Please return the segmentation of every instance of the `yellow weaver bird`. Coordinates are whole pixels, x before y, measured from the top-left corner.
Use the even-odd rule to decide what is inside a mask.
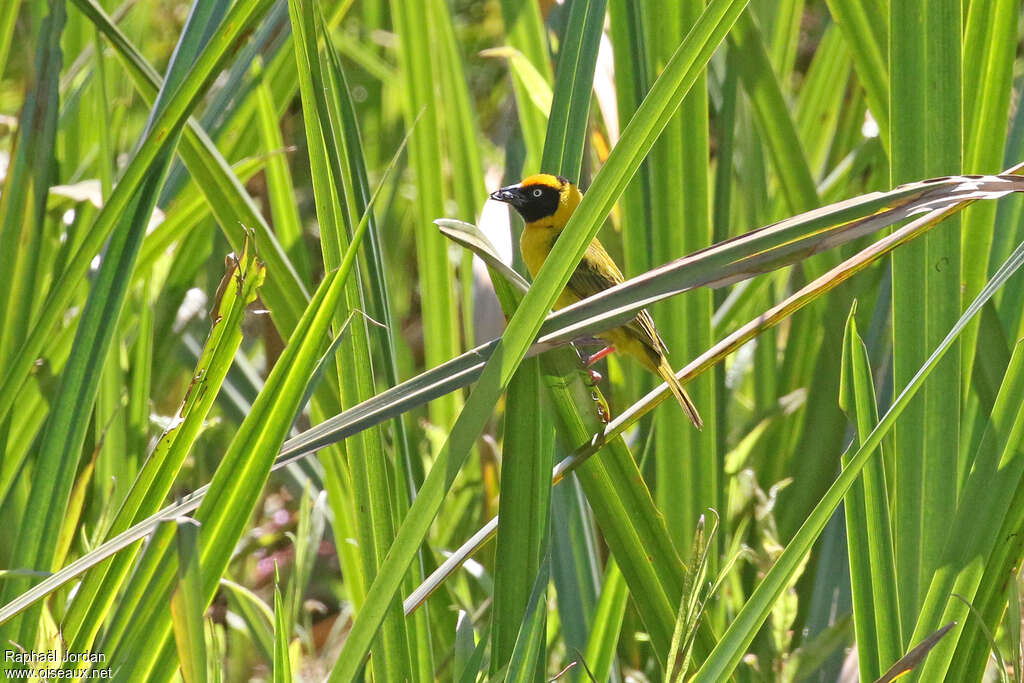
[[[532,277],[536,276],[554,244],[582,199],[582,192],[564,177],[538,173],[528,177],[518,184],[502,188],[491,194],[490,198],[511,205],[524,219],[525,225],[520,244],[522,255]],[[628,324],[597,335],[610,344],[610,348],[596,357],[616,349],[634,358],[665,381],[688,417],[699,430],[703,426],[702,420],[693,402],[681,385],[667,359],[667,350],[648,311],[643,310]],[[595,237],[554,305],[557,310],[623,282],[625,277],[599,241]]]

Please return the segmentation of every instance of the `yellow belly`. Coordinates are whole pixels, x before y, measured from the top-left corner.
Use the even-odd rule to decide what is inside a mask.
[[[551,249],[553,243],[559,233],[551,228],[526,226],[521,237],[520,246],[524,261],[532,277],[536,276]],[[624,328],[615,328],[596,335],[614,347],[619,351],[636,358],[653,370],[653,365],[647,358],[644,345]],[[559,296],[554,306],[556,310],[578,302],[579,298],[566,287]]]
[[[699,428],[702,424],[700,417],[692,402],[676,379],[665,357],[652,322],[648,320],[646,324],[640,323],[608,330],[597,335],[621,353],[633,357],[647,369],[667,381],[675,396],[692,422]],[[526,226],[521,237],[520,247],[526,266],[535,279],[560,232],[550,224],[533,223]],[[599,263],[607,264],[603,273],[612,284],[622,281],[622,276],[596,239],[590,248],[595,252],[592,256]],[[576,303],[579,299],[566,287],[555,302],[554,308],[558,309]]]

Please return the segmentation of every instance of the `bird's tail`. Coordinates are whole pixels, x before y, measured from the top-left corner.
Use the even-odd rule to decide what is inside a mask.
[[[663,356],[656,368],[657,373],[667,384],[686,415],[698,430],[702,429],[703,422],[695,405],[677,378],[672,368]]]

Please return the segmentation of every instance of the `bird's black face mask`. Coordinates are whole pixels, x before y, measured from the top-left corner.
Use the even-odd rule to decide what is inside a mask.
[[[491,194],[490,198],[511,205],[523,218],[528,223],[553,215],[557,211],[560,200],[560,194],[558,189],[545,185],[512,185],[500,189]]]

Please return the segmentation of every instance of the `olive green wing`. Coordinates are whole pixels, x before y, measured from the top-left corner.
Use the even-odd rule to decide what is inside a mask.
[[[588,248],[582,260],[570,278],[567,287],[577,298],[584,299],[623,282],[624,277],[599,241],[595,239]],[[642,310],[637,317],[623,328],[647,346],[655,362],[664,353],[665,345],[658,332],[650,315],[646,310]]]
[[[587,298],[625,281],[623,275],[600,243],[595,239],[588,247],[581,261],[569,279],[567,287],[574,295],[581,299]]]

